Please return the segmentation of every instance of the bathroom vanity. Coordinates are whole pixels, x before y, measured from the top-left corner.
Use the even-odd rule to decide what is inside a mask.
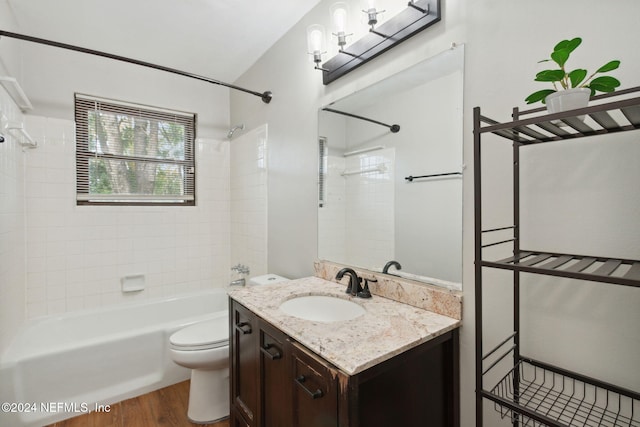
[[[258,288],[242,288],[230,292],[230,325],[231,427],[306,426],[425,426],[458,426],[458,320],[377,296],[367,300],[356,299],[344,294],[344,286],[316,277],[310,277]],[[331,322],[310,321],[285,314],[279,307],[285,301],[301,296],[318,295],[351,300],[364,307],[366,313],[354,319]]]

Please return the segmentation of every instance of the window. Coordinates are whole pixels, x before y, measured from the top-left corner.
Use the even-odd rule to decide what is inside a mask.
[[[184,206],[195,205],[195,173],[194,150],[196,115],[75,94],[77,204],[160,205],[177,205]]]

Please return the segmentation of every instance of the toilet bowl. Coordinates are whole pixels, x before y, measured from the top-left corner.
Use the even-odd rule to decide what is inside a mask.
[[[228,317],[224,316],[218,318],[197,323],[186,327],[172,334],[169,339],[169,352],[172,359],[176,364],[191,369],[191,380],[187,415],[191,422],[204,424],[213,422],[229,416],[229,340]]]
[[[171,335],[169,339],[169,352],[172,359],[176,364],[191,369],[191,381],[187,416],[193,423],[206,424],[228,417],[230,408],[229,395],[229,320],[227,315],[215,319],[199,322],[181,329]],[[258,286],[272,284],[290,280],[284,277],[273,274],[267,274],[250,278],[247,285]]]

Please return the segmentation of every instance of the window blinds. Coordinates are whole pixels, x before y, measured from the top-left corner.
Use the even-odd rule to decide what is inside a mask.
[[[318,205],[321,209],[325,205],[326,191],[327,167],[328,151],[327,141],[327,137],[320,137],[318,141],[318,156],[319,160],[318,169]]]
[[[194,148],[196,115],[75,94],[77,197],[77,204],[154,204],[195,205],[195,173]]]

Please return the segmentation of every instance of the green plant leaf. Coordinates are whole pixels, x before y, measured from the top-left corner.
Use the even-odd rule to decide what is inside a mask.
[[[548,82],[560,81],[564,78],[565,74],[564,70],[557,69],[559,70],[543,70],[536,74],[535,81]]]
[[[588,87],[592,89],[592,91],[609,92],[614,92],[615,88],[620,86],[620,82],[616,78],[609,76],[602,76],[596,78],[592,80]]]
[[[553,52],[551,55],[552,60],[558,64],[558,66],[563,67],[568,59],[570,55],[570,51],[567,49],[561,49]]]
[[[526,98],[525,100],[527,104],[531,104],[533,103],[542,101],[544,104],[544,99],[550,94],[556,92],[555,90],[549,89],[545,89],[533,93]]]
[[[604,65],[597,70],[596,73],[601,73],[610,71],[614,70],[618,68],[620,64],[620,60],[613,60]]]
[[[578,87],[580,84],[585,78],[587,74],[587,70],[583,69],[578,69],[571,71],[568,75],[571,82],[571,87],[574,88]]]
[[[572,52],[581,44],[582,40],[582,39],[578,37],[570,40],[563,40],[557,44],[554,48],[554,52],[561,50],[567,50],[569,55]]]

